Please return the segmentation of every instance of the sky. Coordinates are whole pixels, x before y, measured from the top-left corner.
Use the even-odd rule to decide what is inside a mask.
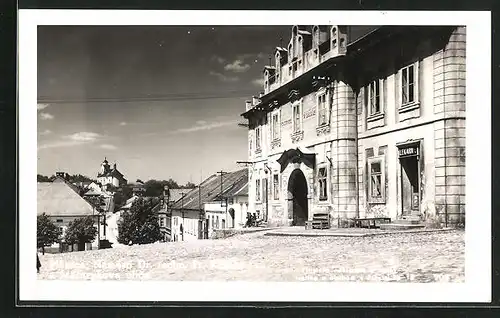
[[[172,178],[182,185],[188,181],[196,183],[220,170],[231,171],[242,168],[235,161],[247,161],[247,129],[236,124],[245,120],[239,115],[245,111],[245,101],[263,90],[263,67],[268,65],[275,47],[288,42],[292,26],[86,26],[38,26],[37,74],[38,90],[37,120],[38,143],[38,173],[49,176],[58,171],[95,177],[104,158],[116,165],[129,181]],[[370,27],[352,27],[351,40],[365,33]]]

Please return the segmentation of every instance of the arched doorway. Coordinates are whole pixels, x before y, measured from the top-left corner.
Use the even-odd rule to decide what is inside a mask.
[[[306,179],[303,173],[300,169],[295,169],[291,174],[289,179],[288,186],[289,201],[288,206],[289,211],[292,211],[292,225],[299,226],[303,226],[308,218],[308,205],[307,194],[308,190],[307,183]]]

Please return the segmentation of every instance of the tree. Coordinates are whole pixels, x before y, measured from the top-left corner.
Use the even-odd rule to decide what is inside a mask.
[[[69,223],[69,224],[64,237],[66,243],[73,244],[90,243],[94,241],[97,233],[97,229],[94,221],[94,217],[89,216],[78,218]]]
[[[124,212],[118,226],[119,235],[117,239],[120,244],[129,244],[130,241],[133,244],[147,244],[156,242],[161,239],[161,234],[157,216],[153,210],[154,204],[153,200],[139,197],[132,205],[130,210],[128,212]]]
[[[145,188],[145,196],[152,197],[158,197],[162,195],[163,193],[164,186],[164,182],[151,179],[153,180],[149,180],[144,184]]]
[[[195,188],[196,186],[194,183],[190,182],[187,183],[187,184],[182,187],[182,188],[189,189]]]
[[[54,243],[58,242],[61,235],[61,231],[50,219],[45,213],[37,217],[37,247],[42,248],[42,252],[44,255],[44,248],[53,244]]]
[[[51,179],[49,177],[39,174],[37,174],[37,182],[51,182]]]

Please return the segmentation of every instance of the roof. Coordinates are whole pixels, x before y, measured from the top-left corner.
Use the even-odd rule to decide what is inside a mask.
[[[123,179],[123,174],[116,169],[113,169],[107,172],[102,174],[100,173],[98,173],[98,177],[107,177],[109,176],[114,177],[118,179]]]
[[[94,189],[92,189],[88,191],[83,195],[87,196],[100,195],[104,194],[100,191],[98,191]]]
[[[233,194],[235,196],[248,196],[248,182],[246,182],[244,186],[238,191]]]
[[[196,188],[187,193],[181,200],[176,201],[172,208],[177,210],[181,209],[193,210],[197,210],[200,208],[199,204],[201,203],[210,202],[217,198],[220,194],[221,190],[221,178],[220,174],[213,174],[201,183],[199,188]],[[223,193],[231,191],[235,186],[235,185],[243,183],[243,180],[248,182],[248,169],[246,168],[240,170],[222,175],[222,191]]]
[[[233,184],[233,186],[223,193],[222,196],[224,198],[228,198],[233,197],[237,195],[241,196],[248,195],[248,174],[246,178],[242,178]]]
[[[37,215],[46,214],[49,216],[87,216],[93,214],[93,209],[90,203],[89,203],[78,194],[67,182],[60,182],[44,183],[37,183]]]
[[[175,202],[179,200],[182,196],[183,194],[187,194],[188,192],[193,190],[193,188],[171,188],[173,189],[169,189],[170,197],[170,202]]]

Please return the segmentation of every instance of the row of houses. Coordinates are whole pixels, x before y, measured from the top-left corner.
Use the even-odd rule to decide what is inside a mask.
[[[252,213],[248,210],[248,168],[222,174],[213,174],[202,182],[194,189],[171,189],[165,188],[165,201],[160,210],[160,224],[165,234],[166,240],[173,241],[186,241],[210,238],[213,231],[219,229],[238,229],[244,227],[247,220],[248,213]]]
[[[147,198],[154,200],[153,212],[158,215],[158,222],[165,241],[184,241],[209,238],[214,229],[239,228],[244,226],[247,219],[248,207],[248,169],[243,169],[220,175],[215,174],[209,177],[196,188],[170,189],[166,186],[162,197]],[[118,245],[118,225],[123,214],[128,212],[136,200],[140,197],[144,197],[143,191],[137,191],[119,207],[114,206],[113,193],[105,190],[96,182],[86,184],[83,194],[80,187],[67,181],[63,173],[57,173],[53,182],[38,182],[37,209],[38,216],[45,213],[64,233],[70,222],[78,218],[90,216],[94,218],[96,228],[99,222],[100,239]],[[85,249],[98,249],[98,239],[91,244]],[[136,187],[143,189],[139,183]],[[52,247],[58,247],[57,243]]]

